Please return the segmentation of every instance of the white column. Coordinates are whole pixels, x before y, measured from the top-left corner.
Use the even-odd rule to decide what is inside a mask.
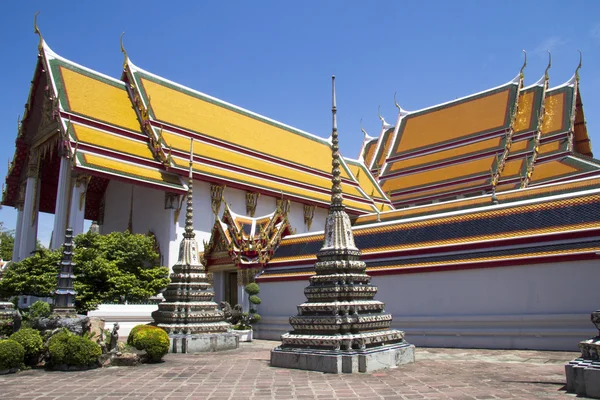
[[[244,312],[249,312],[250,305],[247,293],[244,291],[245,287],[243,286],[238,286],[240,285],[237,286],[238,290],[238,303],[241,305]]]
[[[23,214],[21,228],[21,236],[19,248],[19,259],[21,260],[30,256],[32,252],[36,249],[37,241],[37,231],[39,200],[39,193],[40,185],[37,176],[27,177],[24,203],[23,208]]]
[[[16,206],[17,212],[17,218],[16,225],[15,236],[12,261],[20,261],[20,247],[22,230],[23,218],[23,205],[21,204]]]
[[[69,204],[68,200],[70,179],[70,160],[62,156],[60,164],[59,177],[56,198],[53,233],[50,248],[55,249],[59,248],[64,240],[67,220],[67,212]]]
[[[71,179],[72,183],[71,198],[70,200],[68,226],[73,229],[73,237],[83,233],[84,226],[85,204],[85,198],[87,189],[87,185],[89,181],[89,176],[80,175]]]

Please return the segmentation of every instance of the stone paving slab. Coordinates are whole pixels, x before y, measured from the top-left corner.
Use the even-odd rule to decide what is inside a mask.
[[[269,351],[280,343],[272,341],[255,341],[241,344],[240,349],[223,352],[193,355],[168,354],[164,363],[134,367],[117,367],[77,372],[51,372],[40,370],[30,370],[16,374],[0,376],[0,399],[174,399],[188,400],[199,399],[323,399],[507,399],[572,398],[576,396],[565,393],[564,364],[579,355],[571,352],[560,352],[417,348],[417,363],[368,374],[337,375],[269,367]]]

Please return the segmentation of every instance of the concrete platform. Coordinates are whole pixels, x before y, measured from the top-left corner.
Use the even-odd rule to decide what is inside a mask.
[[[323,351],[277,347],[271,351],[271,367],[289,368],[337,374],[342,373],[370,372],[390,368],[395,368],[401,365],[415,362],[415,347],[408,343],[402,343],[376,347],[364,350],[338,351]]]
[[[190,353],[213,352],[237,349],[239,346],[239,335],[232,333],[222,333],[218,334],[203,334],[189,335],[173,334],[169,335],[170,341],[170,353]]]
[[[574,393],[580,396],[585,396],[591,398],[600,398],[600,361],[587,360],[579,358],[565,365],[565,373],[567,382],[566,387],[567,392]]]

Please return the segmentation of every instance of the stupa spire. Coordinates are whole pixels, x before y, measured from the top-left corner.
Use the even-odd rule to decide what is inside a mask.
[[[337,124],[337,117],[335,81],[335,76],[332,76],[332,132],[331,139],[332,143],[331,147],[332,153],[332,191],[330,211],[344,210],[341,182],[340,164],[339,143]]]
[[[360,260],[361,252],[355,245],[350,218],[344,209],[341,185],[339,142],[336,115],[335,77],[332,77],[332,134],[331,139],[332,161],[332,192],[330,208],[325,224],[323,245],[318,252],[315,267],[316,274],[310,277],[310,285],[303,290],[307,300],[298,306],[298,314],[290,318],[291,332],[281,335],[282,344],[271,352],[271,366],[296,368],[326,372],[364,372],[414,361],[414,347],[404,341],[404,333],[390,328],[392,315],[385,313],[385,304],[373,299],[378,289],[371,282],[371,277],[366,274],[366,263]]]
[[[178,261],[173,265],[169,284],[164,294],[165,301],[158,305],[158,310],[152,313],[153,318],[159,327],[165,330],[169,335],[173,352],[187,352],[223,350],[237,348],[239,339],[233,334],[227,332],[231,325],[225,321],[225,316],[214,301],[214,291],[206,272],[206,268],[198,256],[198,244],[195,238],[193,223],[193,140],[191,138],[188,177],[187,208],[184,234],[180,245]]]
[[[189,162],[188,181],[187,202],[186,215],[185,230],[184,237],[191,239],[195,237],[193,225],[193,154],[194,140],[192,137],[190,145],[190,157]]]

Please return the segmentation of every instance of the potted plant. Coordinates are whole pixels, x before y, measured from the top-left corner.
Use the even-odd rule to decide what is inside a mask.
[[[261,300],[258,294],[260,291],[258,284],[254,283],[249,283],[244,289],[248,296],[249,304],[250,302],[249,312],[244,312],[242,313],[238,322],[233,328],[239,336],[241,341],[247,342],[252,341],[252,325],[260,321],[261,317],[256,311],[256,305],[261,304]]]

